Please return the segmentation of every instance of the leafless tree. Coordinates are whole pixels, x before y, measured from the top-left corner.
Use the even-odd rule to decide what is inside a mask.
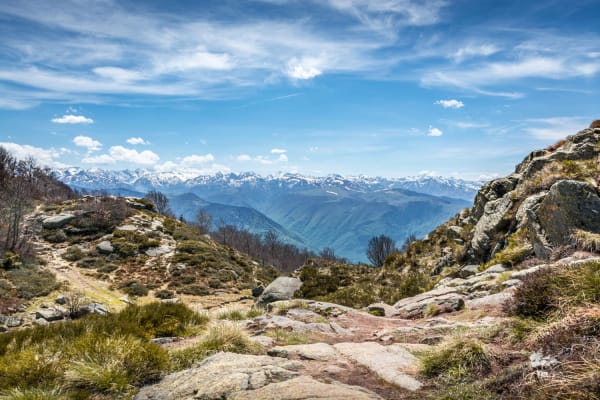
[[[169,201],[166,195],[161,192],[154,190],[152,190],[146,194],[145,198],[151,201],[155,206],[156,210],[158,214],[163,215],[172,216],[173,213],[169,206]]]
[[[387,257],[388,257],[393,253],[397,251],[395,243],[391,238],[387,236],[382,234],[382,235],[372,237],[369,241],[366,252],[367,257],[374,266],[378,267],[382,267]]]

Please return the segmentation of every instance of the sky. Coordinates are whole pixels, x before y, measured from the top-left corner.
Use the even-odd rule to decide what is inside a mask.
[[[600,1],[378,0],[315,0],[171,1],[65,0],[57,1],[1,0],[0,5],[0,144],[19,157],[34,156],[41,164],[56,168],[69,166],[110,169],[143,169],[190,174],[253,171],[261,174],[298,173],[317,176],[331,174],[397,177],[424,174],[480,179],[509,174],[525,155],[587,127],[592,120],[600,118]]]

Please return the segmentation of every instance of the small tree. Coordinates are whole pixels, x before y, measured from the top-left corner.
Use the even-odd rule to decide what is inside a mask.
[[[406,252],[410,246],[410,244],[416,241],[416,235],[414,234],[410,234],[404,241],[400,249],[401,252]]]
[[[208,214],[202,209],[200,209],[196,215],[195,219],[194,224],[198,229],[201,233],[206,234],[210,232],[212,228],[212,217]]]
[[[383,266],[385,261],[388,256],[397,251],[395,243],[391,238],[387,236],[382,234],[382,235],[372,237],[369,241],[366,252],[367,257],[374,266],[379,267]]]
[[[157,213],[163,215],[172,216],[173,214],[169,206],[169,201],[166,195],[156,190],[152,190],[146,194],[145,198],[151,201],[155,206]]]
[[[330,247],[324,247],[319,254],[319,258],[329,261],[336,261],[337,259],[334,249]]]

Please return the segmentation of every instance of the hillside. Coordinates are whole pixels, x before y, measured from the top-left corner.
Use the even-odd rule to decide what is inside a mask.
[[[389,256],[382,268],[343,264],[317,259],[310,260],[294,277],[279,277],[263,290],[254,308],[240,302],[200,315],[183,305],[166,302],[132,305],[100,317],[85,317],[33,329],[25,328],[0,335],[0,388],[11,398],[108,398],[146,400],[203,398],[296,400],[301,399],[444,400],[559,399],[587,400],[600,398],[600,230],[598,186],[600,129],[589,128],[526,157],[510,176],[489,182],[478,192],[475,203],[409,246],[405,252]],[[70,287],[96,296],[117,296],[118,291],[169,288],[195,309],[207,308],[204,297],[184,294],[191,286],[206,288],[222,304],[230,301],[224,295],[273,278],[272,274],[241,255],[194,233],[189,227],[151,212],[144,201],[89,197],[39,208],[28,220],[41,227],[34,238],[48,264],[45,269],[70,282]],[[33,302],[40,321],[58,306],[44,307]],[[108,211],[110,227],[93,218],[98,210]],[[27,317],[19,312],[3,320],[5,325]],[[61,292],[57,290],[42,298],[48,302]],[[86,272],[82,260],[99,270]],[[79,258],[79,262],[60,260],[64,256]],[[211,286],[218,279],[221,290]]]

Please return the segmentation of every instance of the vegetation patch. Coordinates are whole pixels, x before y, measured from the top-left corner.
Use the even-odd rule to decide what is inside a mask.
[[[578,249],[595,253],[600,253],[600,234],[587,231],[580,229],[576,229],[571,236],[571,243]]]
[[[452,341],[443,344],[438,348],[424,354],[421,359],[421,364],[420,373],[424,376],[430,378],[440,377],[455,381],[471,380],[481,376],[491,370],[491,360],[484,348],[482,344],[469,339],[453,339]]]

